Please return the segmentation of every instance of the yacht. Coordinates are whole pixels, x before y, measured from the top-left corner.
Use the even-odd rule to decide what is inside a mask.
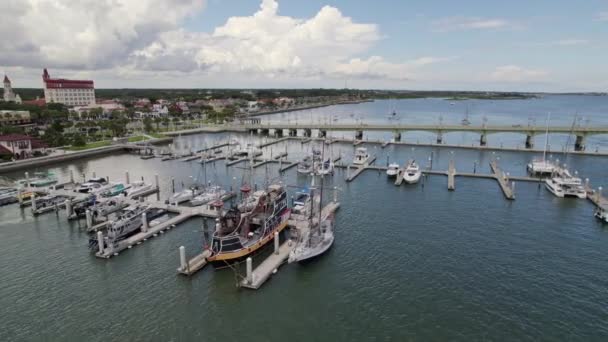
[[[408,163],[408,164],[403,174],[403,179],[406,183],[411,184],[417,183],[420,179],[422,173],[418,164],[413,160]]]
[[[387,170],[386,172],[388,177],[395,177],[398,175],[399,171],[399,164],[395,163],[390,163],[388,166]]]
[[[137,205],[125,209],[118,217],[116,221],[112,221],[111,220],[103,237],[104,241],[104,245],[113,246],[118,242],[132,235],[138,231],[143,224],[142,218],[142,214],[146,213],[147,220],[153,220],[165,214],[165,210],[161,209],[155,209],[148,206],[141,205]],[[97,248],[98,243],[97,236],[96,236],[89,239],[89,247],[93,249]]]
[[[367,163],[370,158],[370,156],[367,151],[367,149],[363,147],[360,147],[356,149],[356,150],[353,162],[354,165],[363,165]]]
[[[572,176],[568,170],[564,168],[558,168],[558,170],[553,173],[551,177],[545,180],[545,185],[548,190],[556,196],[561,198],[566,197],[571,197],[586,198],[587,194],[585,189],[580,178],[575,176]]]
[[[47,195],[42,197],[34,199],[36,200],[32,202],[32,211],[36,212],[35,211],[49,207],[55,207],[53,206],[63,205],[69,197],[62,195]]]
[[[118,211],[128,206],[128,204],[125,197],[119,196],[117,197],[110,198],[97,201],[96,203],[91,209],[93,217],[101,216],[106,217],[110,214]]]
[[[297,172],[301,174],[309,174],[313,171],[313,167],[314,163],[313,162],[313,158],[311,155],[307,155],[299,162],[298,163],[297,168]]]
[[[227,194],[227,191],[223,189],[219,186],[209,186],[200,194],[193,198],[190,202],[192,206],[198,206],[206,204],[214,200],[220,199]]]
[[[3,205],[18,202],[18,198],[17,197],[19,193],[18,194],[18,189],[14,188],[3,188],[1,189],[0,190],[0,205]]]
[[[216,228],[213,234],[210,250],[211,255],[206,259],[215,266],[226,266],[250,255],[259,250],[274,239],[274,234],[283,231],[287,226],[290,213],[287,202],[287,194],[283,186],[279,184],[272,184],[265,190],[256,191],[245,199],[246,203],[223,213],[216,224]]]
[[[315,170],[315,174],[318,175],[322,176],[326,175],[331,174],[333,175],[334,169],[334,164],[330,157],[329,159],[328,157],[325,161],[319,161]]]
[[[180,204],[184,202],[190,201],[201,193],[201,188],[200,190],[197,186],[193,186],[193,187],[174,193],[167,201],[167,203],[172,205],[176,205]]]
[[[126,186],[122,183],[113,183],[107,186],[110,187],[100,192],[101,196],[104,197],[113,197],[125,193],[128,187],[129,186]]]
[[[128,187],[125,192],[126,196],[130,198],[136,198],[153,190],[154,190],[154,186],[152,184],[146,183],[143,181],[136,181],[131,183],[130,183]]]
[[[51,185],[58,181],[54,173],[50,172],[36,172],[33,174],[33,178],[28,179],[21,179],[16,182],[20,186],[27,186],[29,182],[30,187],[43,187]]]
[[[81,217],[85,216],[87,208],[88,209],[92,209],[97,203],[97,196],[93,195],[89,195],[84,201],[79,202],[73,206],[73,214],[77,217]]]

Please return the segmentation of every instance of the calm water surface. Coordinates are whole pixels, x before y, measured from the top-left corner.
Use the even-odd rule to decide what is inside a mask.
[[[593,206],[585,200],[557,199],[535,183],[517,183],[515,201],[506,201],[495,181],[457,177],[455,192],[447,192],[446,177],[428,176],[421,185],[395,187],[382,172],[366,171],[351,183],[344,183],[345,172],[339,171],[324,184],[339,187],[342,206],[336,217],[336,243],[326,256],[308,265],[286,265],[258,291],[237,290],[233,271],[208,268],[189,278],[176,275],[179,245],[184,245],[190,257],[200,250],[202,219],[196,219],[109,260],[96,259],[88,250],[84,222],[66,221],[64,213],[34,216],[14,205],[0,208],[0,341],[58,340],[63,341],[182,341],[186,340],[229,341],[246,338],[257,341],[395,340],[399,341],[548,340],[605,341],[608,337],[608,228],[593,218]],[[173,177],[178,187],[206,177],[200,164],[193,162],[146,160],[125,153],[50,167],[64,180],[72,169],[78,174],[109,176],[111,180],[122,180],[127,169],[133,179],[141,177],[150,181],[159,173],[163,198],[168,197]],[[512,174],[523,175],[531,154],[391,146],[385,150],[369,145],[370,151],[378,156],[378,164],[385,164],[387,158],[401,162],[414,157],[424,166],[433,152],[433,169],[446,169],[450,158],[456,159],[456,169],[470,173],[476,163],[478,172],[489,172],[488,162],[497,156],[503,168]],[[568,156],[565,160],[596,186],[608,184],[608,157]],[[207,178],[228,186],[240,183],[245,171],[219,162],[206,170]],[[227,139],[228,135],[181,136],[174,145],[177,150],[197,148]],[[310,146],[290,141],[265,149],[266,154],[287,150],[293,160],[310,150]],[[253,178],[257,184],[278,176],[278,164],[256,169]],[[310,180],[291,170],[282,176],[286,185],[303,186]],[[325,153],[341,154],[347,161],[352,157],[353,146],[336,144]],[[7,177],[20,178],[20,172]]]

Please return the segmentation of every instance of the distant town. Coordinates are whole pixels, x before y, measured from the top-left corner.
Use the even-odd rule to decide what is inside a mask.
[[[533,98],[539,94],[495,92],[407,91],[340,89],[114,89],[95,89],[94,80],[77,80],[54,77],[44,68],[41,79],[42,89],[13,88],[13,81],[5,74],[3,82],[4,90],[0,108],[0,160],[7,161],[45,155],[60,147],[66,150],[79,150],[109,145],[114,138],[127,136],[130,141],[137,141],[146,137],[162,137],[163,132],[204,125],[217,124],[246,119],[252,116],[340,104],[355,103],[390,98],[415,98],[438,97],[453,101],[472,99],[485,99],[492,100]]]

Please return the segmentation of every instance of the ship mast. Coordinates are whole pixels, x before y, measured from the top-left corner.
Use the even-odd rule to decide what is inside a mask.
[[[546,122],[546,130],[545,145],[543,151],[543,162],[547,161],[546,160],[546,154],[548,143],[548,133],[550,117],[551,113],[549,112],[548,111]]]

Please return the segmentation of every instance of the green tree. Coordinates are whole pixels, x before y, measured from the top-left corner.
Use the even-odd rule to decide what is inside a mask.
[[[148,133],[153,131],[152,123],[152,119],[148,117],[145,117],[143,120],[144,127],[144,131]]]
[[[86,141],[84,137],[80,134],[76,133],[74,136],[72,143],[73,146],[84,146],[86,145]]]
[[[155,117],[154,120],[155,125],[156,123],[156,130],[159,131],[159,126],[162,121],[163,120],[159,117]]]

